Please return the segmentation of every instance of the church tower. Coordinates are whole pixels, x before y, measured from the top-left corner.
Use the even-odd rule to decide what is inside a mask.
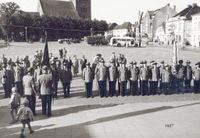
[[[76,9],[80,17],[84,19],[88,19],[91,20],[91,0],[72,0],[72,2],[73,2]]]

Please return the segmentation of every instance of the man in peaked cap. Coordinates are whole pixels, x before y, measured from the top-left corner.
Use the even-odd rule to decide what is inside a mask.
[[[195,68],[193,72],[194,86],[194,93],[200,93],[200,62],[198,62],[195,64]]]
[[[143,63],[143,67],[140,69],[140,73],[141,87],[141,92],[142,96],[146,95],[148,92],[148,86],[149,72],[149,68],[148,70],[146,63],[148,62],[144,61],[140,63]]]
[[[129,73],[130,83],[130,91],[133,96],[137,94],[138,87],[139,73],[139,68],[137,66],[137,62],[136,61],[132,61],[131,63],[130,61],[130,65],[131,65],[129,69]]]
[[[116,63],[116,61],[112,59],[111,61],[110,59],[110,63],[111,65],[108,70],[109,71],[108,75],[109,83],[109,96],[111,96],[111,97],[115,95],[116,95],[116,83],[118,76],[118,71],[117,67],[115,63]]]
[[[85,83],[86,96],[87,98],[92,97],[93,97],[92,90],[94,77],[94,73],[90,65],[90,62],[89,62],[85,64],[87,65],[86,66],[83,70],[83,79]]]
[[[192,74],[193,70],[192,72],[192,67],[190,65],[191,62],[188,60],[186,61],[185,72],[185,81],[184,79],[185,87],[185,92],[189,92],[191,90],[191,86]]]
[[[97,66],[95,70],[95,74],[97,78],[99,89],[99,93],[101,98],[106,96],[106,81],[108,77],[108,69],[105,65],[105,61],[102,59],[100,60],[99,61],[99,66]]]
[[[160,77],[159,67],[158,69],[157,65],[157,62],[153,62],[152,65],[151,71],[150,86],[150,93],[153,95],[157,94],[158,88],[158,81]]]
[[[126,61],[122,61],[121,64],[120,68],[119,66],[118,69],[119,75],[120,89],[121,96],[123,96],[127,95],[127,83],[129,74],[128,69],[126,66]]]
[[[53,92],[52,91],[53,87],[52,89],[52,82],[53,80],[52,73],[49,73],[49,69],[46,65],[42,67],[42,74],[40,75],[38,80],[41,97],[42,103],[42,114],[45,115],[46,115],[46,111],[47,112],[47,116],[50,117],[51,115],[51,110],[52,94]]]
[[[180,92],[184,93],[183,92],[183,84],[185,76],[185,67],[183,65],[183,60],[179,60],[179,64],[176,66],[177,78],[176,84],[178,84],[176,86],[178,94]]]

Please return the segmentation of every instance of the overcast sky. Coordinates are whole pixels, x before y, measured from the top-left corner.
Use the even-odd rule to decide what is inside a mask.
[[[161,7],[165,6],[169,2],[172,8],[174,4],[175,5],[176,5],[177,12],[178,12],[189,5],[189,4],[196,3],[200,6],[200,0],[91,0],[92,2],[92,17],[93,19],[106,20],[108,23],[113,22],[122,23],[126,21],[135,22],[138,18],[138,14],[139,10],[141,11],[154,10]],[[27,11],[37,11],[37,8],[38,0],[0,0],[0,3],[6,2],[10,1],[15,2],[20,6],[22,10]]]

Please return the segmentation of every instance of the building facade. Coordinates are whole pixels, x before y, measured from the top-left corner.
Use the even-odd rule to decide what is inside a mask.
[[[200,13],[199,13],[192,15],[192,31],[191,38],[192,36],[191,40],[191,43],[193,47],[200,47]]]
[[[86,19],[91,19],[91,0],[71,0],[67,1],[57,0],[39,0],[37,10],[41,16],[44,15],[58,17],[66,17],[74,19],[81,19],[79,18]]]
[[[167,4],[167,5],[161,8],[154,11],[149,11],[145,12],[145,13],[142,19],[141,26],[141,31],[142,35],[148,36],[147,37],[151,40],[155,40],[156,38],[156,34],[157,30],[168,18],[172,17],[176,14],[175,7],[174,8],[174,9],[170,7],[170,4]]]
[[[132,25],[130,22],[126,22],[121,25],[117,25],[113,30],[113,36],[116,37],[121,37],[130,36],[133,30]]]
[[[173,37],[175,37],[175,40],[181,45],[188,45],[192,44],[192,33],[195,33],[195,35],[193,35],[193,37],[197,35],[196,33],[198,33],[193,29],[195,28],[197,29],[194,24],[197,22],[195,16],[194,19],[193,28],[192,25],[192,16],[200,12],[200,7],[196,4],[192,4],[194,5],[189,5],[189,6],[178,13],[173,17],[168,19],[166,23],[166,38],[168,43],[171,43],[173,41],[172,38]],[[198,18],[197,19],[198,21]],[[196,38],[195,39],[196,41]]]

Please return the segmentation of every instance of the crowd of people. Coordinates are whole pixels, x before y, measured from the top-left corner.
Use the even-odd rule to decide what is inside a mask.
[[[51,52],[49,55],[49,65],[42,65],[43,50],[36,52],[32,61],[27,57],[21,59],[17,56],[15,61],[9,57],[9,59],[3,55],[0,60],[1,78],[1,82],[3,86],[5,94],[5,98],[11,97],[10,105],[14,101],[12,97],[11,94],[16,96],[18,95],[27,99],[26,106],[28,104],[33,114],[36,115],[35,104],[36,106],[36,95],[40,96],[42,103],[42,114],[51,117],[51,107],[52,97],[58,97],[58,83],[61,82],[63,89],[63,94],[64,98],[70,97],[70,89],[71,83],[74,77],[78,77],[80,75],[83,79],[85,86],[85,96],[88,98],[94,96],[93,85],[94,80],[98,85],[98,95],[101,97],[113,96],[140,95],[145,96],[143,95],[171,94],[171,92],[182,93],[189,92],[200,93],[200,62],[196,63],[194,68],[191,67],[191,62],[187,60],[184,66],[183,59],[179,61],[178,65],[174,66],[167,65],[164,61],[157,63],[156,61],[152,61],[148,65],[146,60],[139,63],[135,61],[127,62],[127,60],[123,54],[116,56],[114,52],[110,58],[108,67],[105,65],[105,61],[102,54],[97,54],[91,63],[83,56],[79,60],[75,54],[71,59],[67,54],[67,49],[60,49],[58,52],[60,57],[55,57]],[[14,113],[17,113],[17,109],[21,102],[16,102],[18,106],[11,106],[11,115],[14,123],[15,120]]]

